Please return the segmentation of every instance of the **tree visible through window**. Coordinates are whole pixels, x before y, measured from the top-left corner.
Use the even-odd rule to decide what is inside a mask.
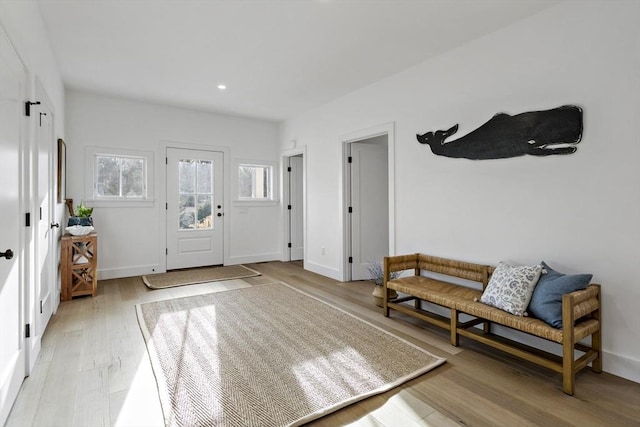
[[[95,194],[96,198],[136,198],[141,199],[147,197],[146,172],[146,159],[142,157],[133,157],[100,155],[96,155],[95,174]]]

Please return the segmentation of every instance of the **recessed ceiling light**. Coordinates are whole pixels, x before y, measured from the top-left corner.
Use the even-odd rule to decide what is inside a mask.
[[[220,84],[216,87],[221,90],[225,90],[227,88],[226,85],[222,84]]]

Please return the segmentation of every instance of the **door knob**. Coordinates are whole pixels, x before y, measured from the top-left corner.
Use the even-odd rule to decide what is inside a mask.
[[[51,223],[50,227],[53,228],[59,228],[59,223]]]
[[[12,259],[14,255],[13,251],[10,249],[6,249],[8,250],[4,252],[0,252],[0,258],[4,257],[8,260]]]

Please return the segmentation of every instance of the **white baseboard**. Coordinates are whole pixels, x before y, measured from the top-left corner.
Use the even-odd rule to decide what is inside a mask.
[[[612,353],[603,350],[603,371],[635,382],[640,384],[640,360],[632,359],[632,358]]]
[[[304,268],[310,271],[333,279],[338,281],[342,281],[341,275],[339,270],[332,268],[319,264],[306,260],[304,262]]]
[[[118,268],[104,269],[98,269],[98,280],[104,280],[127,277],[138,276],[149,274],[162,273],[166,271],[160,269],[159,265],[144,265],[142,266],[134,266]]]

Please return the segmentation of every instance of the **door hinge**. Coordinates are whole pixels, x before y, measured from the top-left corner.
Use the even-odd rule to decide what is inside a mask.
[[[41,299],[40,304],[40,314],[44,313],[43,312],[43,302]]]
[[[352,213],[353,211],[353,209],[350,205],[348,208],[348,213]]]
[[[25,327],[25,338],[30,338],[30,324],[26,324]]]
[[[288,243],[288,248],[292,248],[292,244],[290,243]]]
[[[39,210],[39,216],[40,218],[38,219],[42,220],[42,207],[40,207]]]
[[[34,102],[26,101],[25,104],[25,115],[30,117],[31,105],[40,105],[41,103],[40,101]]]
[[[352,163],[352,156],[349,156],[348,159],[348,163]]]
[[[165,157],[165,164],[168,165],[168,157]]]
[[[30,222],[31,222],[30,212],[27,212],[25,215],[25,225],[26,227],[30,227],[31,226]]]
[[[292,170],[293,169],[289,166],[287,169],[288,172],[291,172]]]
[[[165,248],[165,255],[168,255],[168,248]]]
[[[292,205],[288,205],[288,210],[291,210],[292,209]]]
[[[165,203],[165,210],[168,210],[168,203],[169,202]]]
[[[353,257],[350,256],[348,259],[348,261],[350,264],[353,263]]]

